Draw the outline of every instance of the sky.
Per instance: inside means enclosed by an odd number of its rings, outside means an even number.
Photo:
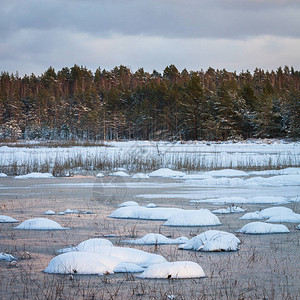
[[[166,66],[173,64],[179,69],[198,70],[212,68],[239,72],[248,70],[252,73],[256,67],[266,70],[275,70],[280,66],[293,66],[295,70],[300,70],[300,0],[1,0],[0,11],[0,70],[12,73],[18,72],[21,76],[33,73],[39,76],[51,66],[57,71],[65,67],[71,67],[75,64],[84,66],[93,71],[98,68],[110,70],[116,66],[123,65],[129,67],[133,72],[142,67],[149,72],[156,70],[162,73]]]

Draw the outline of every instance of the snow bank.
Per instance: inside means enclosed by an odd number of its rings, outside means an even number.
[[[161,168],[148,174],[149,177],[182,177],[186,175],[184,172],[176,171],[172,170],[168,168]]]
[[[64,253],[57,256],[52,259],[44,271],[45,273],[66,274],[90,274],[90,275],[94,274],[101,275],[109,273],[113,273],[113,268],[118,265],[119,261],[117,260],[113,260],[105,256],[98,254],[87,252],[71,252],[69,253]]]
[[[155,220],[166,220],[172,215],[178,212],[182,211],[182,209],[176,208],[151,208],[136,206],[130,206],[126,207],[122,207],[116,210],[108,216],[112,218],[129,219],[134,219]]]
[[[0,260],[10,261],[17,260],[15,257],[10,254],[4,253],[5,252],[0,252]]]
[[[104,174],[100,172],[95,176],[98,178],[104,177]]]
[[[19,222],[19,221],[9,216],[4,215],[0,215],[0,223],[15,223]]]
[[[213,210],[212,213],[224,214],[237,213],[245,212],[245,210],[239,207],[233,205],[231,206],[230,206],[225,209],[221,209]]]
[[[201,266],[196,263],[188,261],[181,261],[177,262],[167,262],[151,266],[145,270],[142,274],[138,275],[139,278],[155,278],[159,279],[180,278],[196,278],[205,277],[205,274]]]
[[[148,234],[147,234],[143,237],[139,239],[131,240],[125,240],[124,242],[132,244],[147,245],[170,244],[180,244],[188,241],[188,238],[186,237],[181,237],[174,239],[167,238],[167,237],[161,234],[150,233]]]
[[[24,175],[15,176],[14,178],[17,179],[35,179],[54,178],[54,176],[50,173],[43,173],[34,172]]]
[[[196,236],[184,244],[180,245],[179,249],[189,250],[204,251],[238,251],[238,245],[240,244],[240,240],[233,234],[222,231],[212,230],[208,230]]]
[[[286,226],[284,225],[273,224],[269,224],[261,222],[251,222],[253,223],[249,223],[243,226],[238,232],[242,233],[251,234],[261,234],[280,233],[288,233],[290,232]]]
[[[6,176],[8,175],[4,173],[0,173],[0,178],[8,177]]]
[[[265,218],[259,214],[259,211],[254,212],[248,213],[247,213],[238,219],[243,220],[262,220]]]
[[[181,211],[175,214],[171,215],[163,225],[168,226],[210,226],[219,225],[221,224],[217,216],[216,216],[208,210],[206,209],[202,209],[198,210],[189,210]]]
[[[127,201],[125,202],[124,202],[118,205],[120,207],[135,206],[139,206],[139,204],[137,202],[133,201]]]
[[[70,228],[65,228],[63,227],[58,223],[52,220],[51,220],[44,218],[37,218],[33,219],[29,219],[25,221],[24,221],[19,225],[13,228],[19,229],[32,230],[61,230],[68,229]]]

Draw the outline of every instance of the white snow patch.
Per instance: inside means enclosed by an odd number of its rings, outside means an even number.
[[[24,175],[15,176],[14,178],[17,179],[35,179],[54,178],[54,176],[50,173],[45,173],[34,172]]]
[[[104,177],[104,174],[100,172],[95,176],[98,178]]]
[[[109,273],[113,273],[113,268],[120,262],[116,259],[114,260],[110,259],[102,254],[97,254],[89,252],[70,252],[61,254],[53,258],[49,263],[47,268],[43,271],[47,273],[64,274],[94,274],[101,275]]]
[[[266,222],[273,223],[299,223],[300,221],[300,214],[292,213],[288,213],[290,214],[282,214],[275,216],[270,217]]]
[[[154,203],[149,203],[145,206],[148,208],[155,208],[158,206]]]
[[[255,211],[257,212],[253,212],[247,213],[238,219],[243,220],[262,220],[265,218],[259,214],[259,211]]]
[[[138,206],[129,206],[127,207],[122,207],[116,210],[109,215],[109,217],[113,218],[128,219],[134,219],[155,220],[166,220],[172,215],[178,212],[182,211],[182,209],[176,208],[150,208]]]
[[[19,225],[13,228],[19,229],[32,230],[61,230],[68,229],[70,228],[65,228],[63,227],[58,223],[52,220],[51,220],[44,218],[36,218],[32,219],[29,219],[25,221],[24,221]]]
[[[134,273],[143,272],[144,270],[145,269],[135,264],[131,263],[119,263],[114,269],[114,273]]]
[[[161,168],[148,174],[149,177],[182,177],[186,175],[184,172],[176,171],[172,170],[168,168]]]
[[[0,215],[0,223],[15,223],[19,222],[19,221],[9,216],[4,215]]]
[[[176,262],[167,262],[154,265],[147,268],[142,274],[138,275],[139,278],[157,278],[161,279],[178,278],[196,278],[205,277],[205,274],[201,266],[194,262],[186,261],[180,261]]]
[[[181,237],[174,239],[169,238],[161,234],[160,234],[151,233],[147,234],[143,237],[139,239],[131,240],[125,240],[124,242],[132,244],[145,245],[150,245],[169,244],[179,244],[184,243],[188,241],[188,238],[186,237]]]
[[[16,258],[10,254],[4,253],[5,252],[0,252],[0,260],[11,261],[16,260]]]
[[[129,177],[129,176],[126,172],[122,171],[119,171],[111,173],[110,172],[109,176],[124,177]]]
[[[98,238],[93,238],[84,241],[74,247],[65,248],[57,250],[56,252],[59,253],[71,252],[78,251],[93,251],[96,247],[107,246],[113,246],[113,245],[108,239]]]
[[[209,210],[205,209],[201,209],[199,210],[184,210],[175,214],[171,215],[163,225],[168,226],[210,226],[221,225],[220,221],[217,216],[210,212]]]
[[[286,207],[280,206],[276,207],[272,207],[264,209],[258,213],[258,214],[264,218],[270,218],[274,216],[278,216],[278,215],[294,213],[295,212],[291,209]]]
[[[137,202],[133,201],[127,201],[125,202],[124,202],[118,205],[120,207],[137,206],[139,206],[139,204]]]
[[[207,199],[199,200],[190,200],[191,203],[202,203],[200,202],[206,203],[223,204],[228,204],[243,203],[247,203],[247,199],[243,197],[240,197],[231,196],[227,197],[223,197]]]
[[[222,231],[212,230],[208,230],[198,235],[187,242],[179,246],[179,249],[189,250],[204,251],[237,251],[238,247],[241,242],[234,234]]]
[[[215,177],[234,177],[249,176],[246,172],[238,170],[232,169],[221,169],[223,170],[209,171],[204,173],[203,175],[207,175]]]
[[[135,179],[146,179],[150,178],[147,174],[143,173],[137,173],[133,175],[132,178]]]
[[[245,212],[245,210],[237,206],[233,205],[231,206],[230,206],[225,209],[224,208],[222,209],[213,210],[212,213],[224,214],[237,213]]]
[[[0,178],[8,177],[6,176],[8,175],[4,173],[0,173]]]
[[[290,232],[286,226],[285,225],[271,224],[260,222],[251,222],[253,223],[249,223],[243,226],[238,232],[242,233],[251,234],[262,234],[281,233],[288,233]]]
[[[42,214],[47,215],[55,215],[56,213],[56,212],[52,210],[48,210]]]
[[[64,214],[78,214],[81,213],[77,210],[70,209],[66,209],[64,212]]]

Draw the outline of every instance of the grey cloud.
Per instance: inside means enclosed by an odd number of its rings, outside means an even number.
[[[8,38],[12,31],[23,28],[41,30],[60,28],[89,33],[99,37],[109,36],[113,34],[158,36],[172,38],[178,37],[185,38],[245,38],[258,35],[272,35],[300,37],[300,6],[298,1],[263,0],[226,0],[198,1],[192,0],[182,1],[176,0],[148,1],[144,0],[84,1],[57,0],[47,1],[28,0],[19,2],[15,0],[15,6],[10,4],[11,13],[4,12],[8,2],[4,0],[4,8],[0,11],[1,33],[2,37]]]

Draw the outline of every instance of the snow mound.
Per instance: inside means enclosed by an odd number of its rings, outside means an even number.
[[[121,262],[131,263],[139,265],[141,267],[147,267],[153,264],[161,263],[166,261],[164,257],[160,255],[156,254],[149,253],[141,250],[131,248],[111,246],[101,246],[99,247],[95,247],[88,250],[90,252],[97,253],[103,255],[110,256],[118,258]]]
[[[251,234],[261,234],[280,233],[288,233],[290,232],[286,226],[284,225],[273,224],[269,224],[261,222],[251,222],[253,223],[249,223],[243,226],[238,232],[242,233]]]
[[[154,203],[149,203],[145,206],[148,208],[155,208],[158,206]]]
[[[286,207],[279,206],[277,207],[272,207],[264,209],[258,213],[258,214],[264,218],[271,218],[271,217],[280,215],[285,214],[290,214],[295,212],[293,210]]]
[[[4,173],[0,173],[0,178],[8,177],[6,176],[8,175]]]
[[[149,177],[147,174],[143,173],[137,173],[133,175],[132,178],[135,179],[148,179]]]
[[[45,173],[34,172],[24,175],[15,176],[14,178],[17,179],[37,179],[50,178],[54,178],[54,176],[50,173]]]
[[[295,228],[298,229],[300,230],[300,224]]]
[[[202,209],[198,210],[188,210],[182,211],[170,216],[167,220],[163,225],[168,226],[210,226],[219,225],[221,224],[217,216],[216,216],[208,210],[206,209]]]
[[[208,230],[196,236],[190,240],[186,243],[179,246],[179,249],[189,250],[204,251],[238,251],[238,245],[240,244],[240,240],[233,234],[222,231],[212,230]]]
[[[5,252],[0,252],[0,260],[10,261],[17,260],[15,257],[10,254],[4,253]]]
[[[98,178],[104,177],[104,174],[100,172],[95,176]]]
[[[66,209],[64,212],[64,214],[78,214],[81,213],[77,210],[70,209]]]
[[[247,213],[238,219],[243,220],[262,220],[265,218],[259,214],[259,211],[254,212],[248,213]]]
[[[245,176],[249,176],[246,172],[238,170],[232,169],[221,169],[223,170],[209,171],[204,173],[204,175],[207,175],[215,177],[236,177]]]
[[[119,208],[109,215],[109,217],[113,218],[126,219],[134,219],[155,220],[166,220],[172,215],[178,212],[182,211],[182,209],[176,208],[151,208],[136,206],[130,206],[128,207],[123,207]]]
[[[94,274],[101,275],[109,273],[113,273],[113,268],[105,264],[116,265],[119,263],[116,259],[115,262],[109,261],[107,257],[102,255],[88,252],[71,252],[61,254],[53,258],[49,263],[47,267],[44,271],[45,273],[66,274],[90,274],[90,275]]]
[[[167,238],[167,237],[161,234],[150,233],[148,234],[147,234],[143,237],[139,239],[131,240],[125,240],[124,242],[132,244],[147,245],[170,244],[180,244],[188,241],[188,238],[184,237],[181,237],[174,239]]]
[[[97,247],[104,246],[113,246],[113,245],[109,240],[101,238],[93,238],[84,241],[74,247],[65,248],[57,250],[56,252],[59,253],[71,252],[78,251],[91,251]]]
[[[15,227],[16,229],[35,230],[60,230],[69,229],[63,227],[58,223],[52,220],[51,220],[44,218],[36,218],[34,219],[29,219],[25,221],[24,221],[19,225]]]
[[[138,275],[139,278],[157,278],[161,279],[178,278],[196,278],[205,277],[205,274],[201,266],[194,262],[186,261],[181,261],[177,262],[167,262],[154,265],[147,268],[142,274]]]
[[[233,206],[230,206],[225,209],[219,209],[212,211],[212,213],[227,214],[234,213],[238,213],[245,212],[245,210],[237,206],[231,205]]]
[[[47,215],[55,215],[56,214],[55,211],[51,210],[48,210],[42,214]]]
[[[300,214],[292,213],[288,214],[283,214],[275,216],[270,217],[266,222],[273,223],[285,223],[283,222],[292,223],[299,223],[300,221]]]
[[[137,202],[133,201],[127,201],[125,202],[124,202],[118,205],[120,207],[135,206],[139,206],[139,204]]]
[[[172,170],[168,168],[161,168],[148,174],[149,177],[182,177],[186,175],[184,172],[176,171]]]
[[[9,216],[4,215],[0,215],[0,223],[15,223],[19,222],[19,221]]]
[[[120,263],[114,268],[114,272],[117,273],[134,273],[143,272],[144,270],[145,269],[135,264],[131,263]]]
[[[129,176],[126,172],[122,171],[119,171],[111,173],[110,172],[109,176],[124,177],[129,177]]]

